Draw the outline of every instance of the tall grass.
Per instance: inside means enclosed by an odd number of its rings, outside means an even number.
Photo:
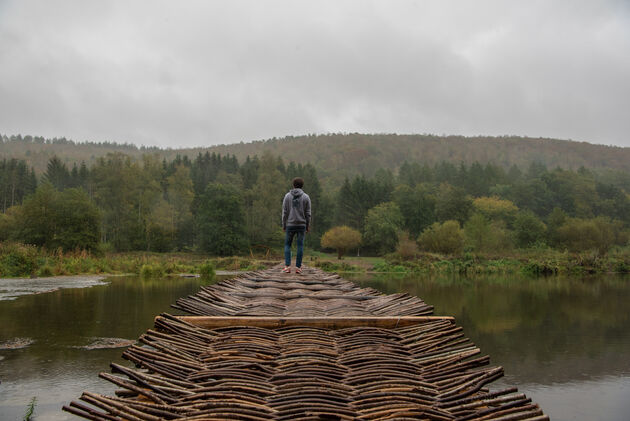
[[[268,261],[240,256],[224,257],[214,257],[202,254],[190,253],[150,253],[146,252],[112,253],[95,254],[84,250],[65,252],[58,250],[50,251],[18,243],[0,242],[0,277],[23,277],[36,276],[40,277],[85,274],[137,274],[144,278],[155,278],[182,273],[200,273],[204,271],[208,272],[206,276],[212,277],[208,271],[209,264],[214,269],[229,270],[252,270],[263,269],[278,262]]]
[[[208,260],[208,261],[204,262],[199,268],[199,273],[201,277],[205,280],[211,281],[215,279],[216,275],[216,273],[214,263]]]
[[[34,396],[29,403],[26,409],[26,411],[23,417],[23,421],[31,421],[35,410],[37,398]]]
[[[339,262],[335,256],[315,252],[305,263],[330,271],[360,271],[450,273],[525,273],[535,275],[581,273],[630,273],[630,246],[613,248],[605,254],[592,251],[573,253],[546,248],[535,248],[492,254],[472,253],[468,252],[456,255],[446,255],[422,252],[414,253],[393,253],[382,258],[362,257]],[[215,270],[254,270],[263,269],[279,262],[279,255],[273,260],[265,260],[242,256],[218,257],[192,253],[145,253],[141,252],[94,254],[85,251],[63,252],[59,250],[49,251],[18,243],[0,242],[0,277],[52,276],[86,274],[137,274],[144,278],[157,278],[182,273],[198,273],[212,280]]]

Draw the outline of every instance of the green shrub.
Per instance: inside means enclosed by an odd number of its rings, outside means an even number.
[[[436,222],[426,229],[425,229],[418,239],[421,248],[427,251],[448,254],[458,254],[462,252],[464,244],[464,234],[458,222],[454,220],[450,220],[443,223]]]
[[[557,274],[558,268],[551,265],[547,262],[539,262],[531,261],[526,264],[522,267],[521,272],[527,274],[539,276],[542,275],[548,275]]]
[[[172,261],[168,260],[160,260],[160,265],[162,269],[166,275],[174,274],[184,272],[184,271],[180,269],[178,264]]]
[[[480,213],[474,213],[464,225],[464,230],[468,246],[472,247],[475,252],[493,252],[495,253],[508,251],[512,249],[512,242],[510,232],[505,228],[505,224],[502,220],[492,221]]]
[[[623,245],[627,243],[628,239],[628,233],[624,231],[622,222],[604,217],[599,217],[591,219],[568,218],[563,225],[557,229],[557,239],[560,244],[571,251],[580,252],[591,250],[596,250],[601,254],[605,254],[613,245]]]
[[[214,263],[208,260],[199,266],[199,273],[201,277],[202,278],[206,280],[214,280],[216,276],[215,268]]]
[[[418,253],[418,248],[417,244],[414,240],[409,237],[409,233],[405,231],[398,232],[398,244],[396,248],[396,253],[401,259],[408,260],[416,257]]]
[[[0,276],[11,277],[28,276],[34,273],[37,267],[37,249],[33,246],[16,243],[0,243]]]
[[[40,277],[48,277],[53,276],[53,270],[50,266],[46,265],[45,266],[41,266],[37,272],[37,276]]]
[[[374,265],[372,270],[376,272],[387,272],[404,273],[409,272],[412,270],[405,266],[401,265],[397,265],[384,262],[379,262]]]
[[[314,266],[318,267],[323,270],[329,272],[358,272],[362,270],[358,267],[344,262],[338,263],[327,261],[318,261],[314,263]]]
[[[227,257],[222,257],[214,259],[212,261],[214,265],[215,269],[230,270],[240,270],[250,267],[251,263],[249,259],[237,256],[231,256]]]
[[[140,277],[143,279],[159,278],[164,276],[164,269],[160,265],[144,264],[140,270]]]
[[[514,223],[515,237],[518,246],[523,248],[538,245],[540,246],[545,237],[547,229],[545,225],[533,212],[526,210],[518,213]]]
[[[622,261],[615,261],[612,268],[613,271],[619,273],[630,273],[630,263],[629,263]]]

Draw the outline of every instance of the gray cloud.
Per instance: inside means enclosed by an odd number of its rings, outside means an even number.
[[[630,82],[630,9],[624,1],[534,1],[522,2],[484,1],[471,2],[417,1],[191,1],[0,1],[0,132],[69,137],[78,140],[107,140],[174,147],[209,145],[295,134],[335,132],[377,132],[546,136],[630,146]]]

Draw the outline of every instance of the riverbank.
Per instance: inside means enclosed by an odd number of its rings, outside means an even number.
[[[394,253],[383,257],[357,257],[347,256],[341,261],[333,254],[307,250],[304,260],[305,265],[317,267],[330,272],[367,272],[489,274],[519,274],[544,275],[569,274],[630,273],[630,247],[618,247],[603,255],[594,252],[572,253],[545,248],[514,251],[500,255],[466,253],[458,256],[423,253],[404,258]],[[217,270],[240,271],[260,270],[273,266],[282,260],[281,252],[277,251],[268,256],[260,257],[242,256],[220,257],[194,253],[163,253],[141,252],[115,253],[96,255],[83,251],[73,252],[49,252],[26,245],[10,243],[0,243],[0,278],[57,276],[91,274],[135,274],[152,277],[156,277],[189,273],[202,273],[210,266]]]
[[[218,270],[243,271],[263,269],[277,264],[276,260],[259,259],[240,256],[224,257],[219,257],[193,253],[162,253],[142,252],[112,253],[96,255],[84,251],[70,252],[49,252],[26,245],[11,243],[0,243],[0,278],[33,277],[44,277],[89,274],[135,274],[152,276],[175,275],[185,273],[203,273],[209,265]]]
[[[310,259],[310,264],[328,271],[347,272],[381,272],[438,274],[445,273],[468,274],[522,274],[537,275],[630,273],[630,247],[621,247],[613,249],[603,256],[596,252],[572,253],[550,249],[539,249],[521,250],[501,255],[466,253],[460,256],[444,255],[432,253],[419,253],[412,257],[404,258],[396,254],[391,254],[383,258],[367,257],[349,257],[339,260],[332,254],[316,253]]]

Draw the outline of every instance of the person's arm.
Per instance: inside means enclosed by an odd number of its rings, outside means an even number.
[[[282,213],[282,227],[283,231],[285,231],[290,209],[289,206],[289,200],[288,202],[287,197],[286,194],[283,200]]]
[[[311,201],[309,196],[307,196],[307,199],[305,205],[305,211],[306,227],[306,231],[309,232],[310,230],[311,210]]]

